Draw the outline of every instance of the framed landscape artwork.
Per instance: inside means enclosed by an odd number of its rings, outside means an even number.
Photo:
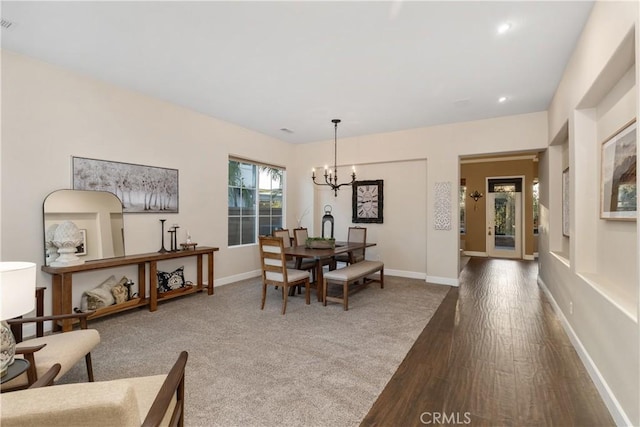
[[[601,161],[601,208],[600,217],[604,219],[617,220],[635,220],[637,213],[636,178],[636,151],[637,143],[636,124],[634,120],[602,144]]]
[[[383,180],[370,180],[368,181],[357,181],[352,184],[352,223],[383,223]]]
[[[72,157],[73,189],[79,190],[107,191],[114,194],[121,200],[124,213],[178,213],[178,170],[158,167],[77,157]]]

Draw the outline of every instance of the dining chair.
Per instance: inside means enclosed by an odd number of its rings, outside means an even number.
[[[302,228],[295,228],[294,231],[294,245],[296,246],[305,245],[308,237],[308,229],[306,228],[300,227]]]
[[[342,262],[348,264],[353,264],[361,261],[365,259],[365,248],[362,248],[349,252],[346,254],[337,255],[335,258],[337,262]],[[367,229],[364,227],[349,227],[348,232],[348,242],[365,243],[366,245],[366,239]]]
[[[287,248],[291,247],[292,238],[291,237],[288,229],[277,229],[272,232],[273,237],[278,237],[283,239],[283,248]],[[295,261],[293,257],[287,255],[287,268],[295,268]]]
[[[300,270],[307,270],[312,273],[313,281],[315,281],[315,261],[307,258],[287,256],[287,268],[292,268]],[[288,229],[279,229],[273,231],[273,237],[282,237],[284,246],[286,248],[292,247],[291,246],[292,241],[295,242],[295,239],[291,238]],[[301,294],[301,286],[297,286],[298,290],[298,294]],[[276,285],[276,289],[278,288]]]
[[[303,227],[294,229],[294,245],[296,246],[305,245],[308,237],[308,229]],[[335,269],[336,264],[334,258],[328,258],[321,261],[323,266],[328,265],[331,270]],[[313,279],[315,283],[315,279],[316,281],[315,275],[315,271],[314,269]]]
[[[282,238],[278,237],[272,237],[260,236],[259,241],[262,272],[262,280],[263,284],[262,295],[261,309],[264,309],[266,298],[266,290],[268,285],[282,287],[282,296],[283,300],[282,313],[284,315],[286,310],[289,288],[303,284],[305,287],[305,292],[306,304],[310,304],[310,283],[308,271],[300,270],[287,267],[286,255],[284,253],[284,243]]]
[[[292,243],[292,237],[291,237],[288,229],[281,228],[273,231],[272,235],[274,236],[272,237],[279,237],[283,238],[284,247],[290,247]]]

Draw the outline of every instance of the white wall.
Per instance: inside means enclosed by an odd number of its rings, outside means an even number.
[[[173,168],[180,170],[180,214],[129,214],[125,216],[127,253],[155,252],[159,247],[160,217],[181,225],[199,244],[221,247],[216,256],[216,282],[226,282],[244,277],[259,269],[256,246],[227,249],[227,162],[229,154],[287,167],[287,226],[292,229],[299,220],[315,234],[325,201],[310,181],[310,168],[332,163],[333,140],[294,146],[222,121],[8,52],[2,52],[1,242],[2,260],[23,260],[42,264],[42,200],[53,190],[71,187],[71,155]],[[611,58],[637,20],[636,2],[597,3],[549,110],[544,112],[350,138],[339,138],[339,164],[358,166],[358,179],[385,179],[385,224],[370,225],[370,239],[380,244],[369,255],[383,259],[390,270],[421,275],[436,283],[457,284],[459,231],[457,220],[457,189],[460,155],[511,153],[545,148],[569,122],[573,138],[590,131],[574,124],[595,122],[592,128],[603,134],[624,115],[633,99],[628,85],[615,100],[602,99],[612,90],[592,90],[603,70],[617,69]],[[551,169],[562,162],[562,151],[551,146],[540,162],[541,202],[540,275],[596,371],[624,418],[639,424],[638,322],[576,273],[573,259],[566,265],[548,250],[557,213],[549,209],[549,200],[561,185]],[[452,230],[433,230],[434,183],[451,182]],[[339,239],[350,223],[348,188],[336,201]],[[104,279],[103,275],[79,274],[73,297]],[[580,248],[572,247],[570,257],[585,261],[598,258],[595,251],[581,255]],[[572,237],[595,220],[576,218]],[[417,232],[409,238],[393,240],[401,226]],[[637,311],[637,250],[636,246],[633,285]],[[616,245],[606,238],[611,230],[597,229],[598,240]],[[581,103],[602,111],[599,119],[596,111],[573,111]],[[575,208],[591,207],[594,201],[584,198]],[[38,284],[49,284],[49,276],[40,272]],[[572,150],[573,169],[582,154]],[[625,228],[621,234],[628,249],[628,232]],[[582,169],[585,176],[592,164],[590,159]],[[569,315],[569,302],[573,302],[574,313]],[[597,133],[592,139],[596,143],[603,135]],[[51,307],[49,290],[45,307]],[[572,199],[580,187],[572,187]],[[195,267],[187,264],[187,276]],[[117,274],[135,274],[125,269]],[[637,57],[637,42],[632,54]],[[592,189],[584,197],[598,192]],[[165,269],[176,267],[168,262]]]
[[[221,247],[215,256],[215,276],[218,281],[239,276],[260,268],[255,247],[227,249],[227,167],[229,154],[255,159],[287,167],[293,163],[293,150],[289,144],[177,106],[110,85],[37,61],[6,51],[2,51],[2,216],[2,261],[19,260],[43,264],[43,221],[42,204],[45,197],[53,190],[71,188],[71,156],[77,156],[179,169],[180,209],[179,214],[125,214],[125,241],[127,254],[154,252],[160,248],[160,218],[167,218],[167,222],[181,224],[178,241],[184,241],[187,228],[198,245]],[[82,291],[101,282],[106,272],[74,274],[74,304],[78,304]],[[188,259],[175,262],[187,265],[186,275],[188,280],[195,280],[195,261]],[[39,273],[38,285],[49,284],[49,274]],[[135,276],[135,268],[112,272]],[[176,267],[175,263],[167,262],[160,266],[167,269]],[[50,307],[51,292],[47,291],[46,308]]]
[[[561,173],[567,156],[562,146],[552,145],[541,159],[539,172],[541,187],[541,221],[539,246],[540,282],[546,288],[578,351],[618,425],[640,425],[640,387],[638,307],[638,240],[636,223],[600,220],[600,152],[602,142],[631,120],[637,117],[638,87],[636,82],[638,49],[634,32],[638,22],[638,2],[597,2],[594,8],[549,109],[549,141],[563,140],[568,128],[568,153],[571,178],[571,227],[570,250],[563,254],[561,237]]]
[[[125,240],[127,253],[155,252],[160,246],[160,217],[179,224],[201,245],[218,246],[221,250],[216,255],[216,282],[225,283],[246,277],[259,269],[256,246],[227,248],[226,198],[227,190],[227,159],[230,154],[284,166],[287,170],[287,223],[290,228],[296,225],[298,216],[309,209],[302,223],[309,226],[322,207],[315,205],[315,190],[309,176],[312,167],[332,163],[332,141],[300,145],[290,145],[228,123],[3,50],[2,55],[2,239],[2,252],[4,260],[29,260],[42,265],[42,201],[50,191],[71,187],[70,156],[77,156],[180,169],[180,213],[171,215],[149,214],[125,214]],[[387,174],[389,182],[401,175],[393,171],[391,165],[405,161],[419,161],[426,169],[426,177],[411,183],[415,197],[409,194],[402,208],[389,208],[383,235],[393,235],[394,215],[426,196],[426,205],[414,218],[400,217],[402,222],[418,229],[421,234],[406,251],[416,254],[416,262],[406,264],[408,258],[397,252],[382,248],[389,238],[381,239],[379,250],[385,250],[385,261],[391,269],[417,274],[437,283],[457,285],[458,257],[457,191],[451,192],[452,230],[433,230],[433,188],[436,182],[450,182],[454,190],[459,182],[458,161],[460,155],[509,152],[542,148],[546,145],[546,112],[529,114],[339,140],[340,163],[362,165],[360,180],[370,172],[373,178]],[[103,279],[87,273],[75,278],[74,299],[79,299],[82,292]],[[49,283],[48,275],[40,273],[39,284]],[[351,221],[349,214],[336,220],[345,225]],[[388,198],[401,194],[389,186]],[[167,262],[164,269],[176,268],[175,264]],[[195,268],[187,263],[187,275]],[[126,270],[114,274],[135,274]],[[380,169],[370,169],[375,163]]]
[[[405,205],[393,208],[393,215],[400,215],[406,228],[424,224],[425,235],[419,237],[419,241],[426,241],[426,270],[413,272],[425,275],[430,282],[457,285],[459,253],[459,226],[457,218],[459,171],[459,156],[492,153],[512,153],[528,150],[542,149],[546,147],[547,129],[546,112],[528,114],[409,130],[350,138],[338,138],[338,163],[345,166],[346,172],[351,164],[389,164],[411,160],[426,160],[427,165],[426,186],[418,179],[410,183],[415,194],[426,193],[426,213],[424,218],[410,218],[406,210],[412,208],[414,198],[410,195],[405,201]],[[315,213],[322,212],[322,206],[314,203],[314,189],[310,178],[311,168],[333,163],[333,140],[296,146],[298,162],[295,188],[290,188],[295,201],[291,208],[294,212],[301,212],[310,206]],[[451,182],[452,230],[434,230],[433,220],[434,212],[434,186],[436,182]],[[385,253],[385,268],[400,269],[402,253]],[[364,176],[358,171],[358,179],[377,179],[375,174]],[[350,215],[339,221],[345,224],[349,222]],[[379,228],[392,228],[388,223]],[[306,227],[313,227],[307,218]],[[388,235],[399,231],[391,229]]]
[[[314,187],[315,195],[315,204],[319,208],[314,210],[313,227],[316,235],[321,235],[321,219],[324,214],[323,209],[326,204],[332,206],[332,214],[335,219],[335,236],[337,240],[347,240],[348,227],[356,225],[367,228],[367,242],[375,242],[377,246],[366,249],[366,259],[385,261],[385,274],[426,279],[427,263],[427,242],[425,237],[427,233],[427,191],[424,190],[427,183],[427,164],[426,159],[409,161],[356,165],[357,181],[383,179],[383,224],[352,223],[352,187],[344,187],[338,191],[338,197],[334,196],[334,192],[326,187]],[[350,171],[350,167],[338,168]]]

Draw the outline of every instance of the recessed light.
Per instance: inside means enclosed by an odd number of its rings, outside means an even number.
[[[499,103],[503,103],[506,102],[508,98],[505,96],[503,96],[499,98],[498,101]]]
[[[497,30],[499,34],[503,34],[507,32],[507,31],[511,29],[511,24],[509,23],[504,23],[500,25]]]

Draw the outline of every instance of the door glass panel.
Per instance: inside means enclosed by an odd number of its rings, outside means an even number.
[[[516,241],[516,199],[515,186],[501,185],[499,190],[497,185],[496,187],[494,208],[495,212],[494,239],[495,249],[500,250],[515,250]]]

